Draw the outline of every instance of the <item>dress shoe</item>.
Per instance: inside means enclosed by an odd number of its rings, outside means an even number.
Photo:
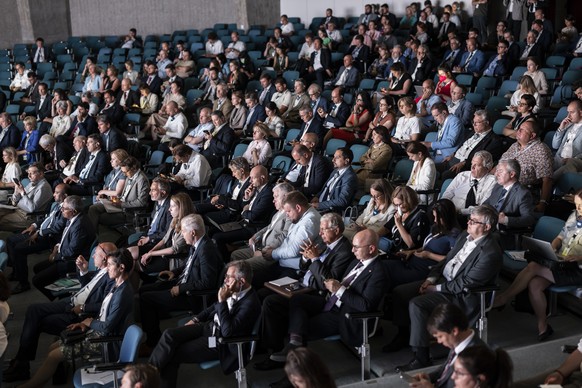
[[[383,353],[389,353],[398,351],[405,348],[409,346],[408,341],[409,336],[407,335],[401,335],[399,332],[393,339],[393,340],[382,348]]]
[[[553,328],[548,324],[546,330],[542,333],[538,334],[538,341],[542,342],[549,338],[554,332]]]
[[[257,370],[261,371],[265,371],[283,368],[285,364],[284,362],[280,362],[274,361],[267,357],[264,361],[255,363],[254,365],[254,369]]]
[[[270,388],[293,388],[293,386],[286,376],[281,379],[269,385]]]
[[[17,294],[25,292],[30,290],[31,288],[30,284],[27,284],[19,283],[11,290],[11,294]]]
[[[398,366],[395,368],[397,372],[405,372],[423,368],[427,367],[432,365],[433,364],[429,361],[425,363],[420,361],[419,359],[415,357],[407,364]]]
[[[300,345],[295,345],[289,342],[287,344],[282,351],[275,353],[273,353],[270,357],[271,360],[278,362],[285,363],[287,355],[290,351],[300,347]]]

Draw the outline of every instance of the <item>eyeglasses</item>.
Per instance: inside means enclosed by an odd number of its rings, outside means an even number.
[[[470,373],[462,372],[456,369],[454,369],[453,372],[453,374],[457,374],[456,375],[461,377],[464,376],[471,375]]]
[[[528,104],[526,103],[521,102],[517,104],[519,105],[517,106],[528,106]]]
[[[480,221],[474,220],[476,219],[469,218],[467,222],[469,225],[478,224],[482,225],[486,225],[486,223]]]
[[[371,199],[372,198],[376,200],[381,198],[384,196],[381,194],[377,194],[379,195],[371,195]]]
[[[370,244],[366,244],[368,245],[360,245],[362,246],[354,245],[353,244],[352,249],[355,250],[369,247],[370,246],[372,245]]]
[[[480,121],[478,121],[475,120],[471,122],[476,125],[476,124],[480,124],[485,122],[484,120]]]
[[[360,102],[363,101],[361,98],[357,98],[356,101]]]

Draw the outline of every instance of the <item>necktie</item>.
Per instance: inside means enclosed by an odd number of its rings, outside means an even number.
[[[92,163],[95,157],[94,155],[90,155],[89,161],[82,171],[80,175],[81,180],[82,179],[86,179],[88,175],[92,165]]]
[[[147,82],[148,85],[150,85],[153,80],[154,77],[153,76],[149,76]]]
[[[495,206],[495,207],[498,212],[502,209],[506,194],[507,194],[507,190],[505,189],[504,188],[501,192],[501,193],[500,197]]]
[[[363,266],[363,262],[359,262],[354,268],[351,272],[351,274],[345,278],[344,279],[341,283],[342,286],[347,287],[351,284],[351,282],[355,279],[359,272],[358,270]],[[330,311],[336,303],[338,299],[337,295],[335,294],[331,296],[330,297],[324,307],[323,311],[326,312]]]
[[[453,365],[453,361],[456,355],[455,351],[453,349],[449,354],[449,356],[445,364],[445,368],[444,368],[442,373],[438,379],[435,385],[435,386],[439,386],[443,385],[445,381],[449,378],[449,373]]]
[[[156,204],[156,209],[150,228],[148,232],[148,235],[152,234],[157,230],[159,218],[161,207],[159,204]]]
[[[60,211],[61,206],[55,206],[48,217],[43,221],[39,229],[41,232],[46,229],[52,226],[53,223],[56,217],[57,212]]]
[[[337,181],[339,177],[339,171],[336,171],[332,177],[328,180],[328,184],[326,185],[322,194],[320,198],[319,197],[320,202],[326,201],[329,200],[330,193],[333,187]]]
[[[471,60],[474,54],[474,52],[471,52],[466,61],[464,65],[465,69],[467,67]]]
[[[478,180],[474,178],[471,182],[470,186],[471,186],[467,195],[465,203],[465,208],[467,208],[471,206],[475,206],[477,205],[476,198],[476,193],[478,185]]]
[[[189,274],[190,269],[194,260],[195,252],[193,248],[189,258],[188,259],[187,264],[179,279],[177,284],[185,284],[187,281]]]
[[[60,253],[62,245],[69,230],[72,223],[71,224],[71,220],[68,220],[64,231],[63,232],[60,242],[58,250],[59,254]]]

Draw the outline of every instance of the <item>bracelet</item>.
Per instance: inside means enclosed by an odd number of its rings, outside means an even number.
[[[549,202],[543,199],[542,198],[539,202],[544,204],[547,205],[548,203]]]

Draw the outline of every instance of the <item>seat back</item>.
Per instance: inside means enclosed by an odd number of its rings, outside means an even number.
[[[542,216],[537,222],[531,237],[549,242],[550,242],[559,234],[565,223],[564,220],[557,218],[549,216]]]
[[[135,324],[128,327],[125,333],[122,343],[120,351],[119,362],[134,362],[137,357],[137,353],[139,345],[143,336],[143,332],[141,328]]]
[[[333,157],[334,154],[336,150],[346,145],[346,141],[339,139],[333,139],[333,138],[328,141],[325,151],[325,156],[329,157]]]
[[[392,177],[392,181],[400,181],[407,182],[411,174],[413,166],[413,161],[409,159],[401,159],[396,163]]]

